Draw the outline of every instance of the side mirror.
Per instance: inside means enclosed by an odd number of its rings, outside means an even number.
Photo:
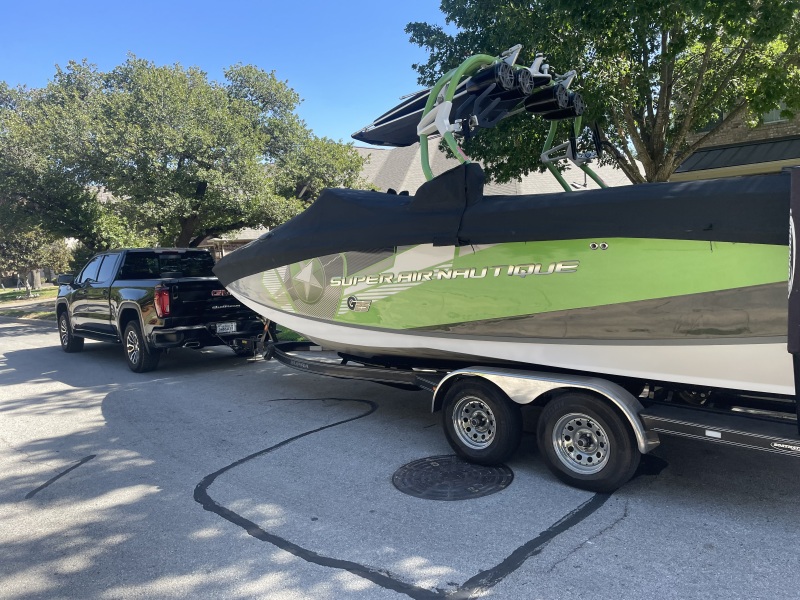
[[[56,281],[57,285],[73,285],[75,278],[75,276],[71,274],[59,274]]]

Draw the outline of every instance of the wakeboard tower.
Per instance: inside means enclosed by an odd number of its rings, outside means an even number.
[[[434,364],[521,365],[542,370],[782,395],[795,394],[791,357],[786,351],[787,221],[791,188],[789,174],[708,181],[649,184],[590,191],[572,191],[557,171],[556,162],[569,159],[604,187],[588,164],[594,153],[578,154],[575,142],[585,104],[571,87],[576,73],[553,74],[539,55],[530,67],[517,65],[519,45],[498,56],[477,55],[445,74],[432,88],[413,95],[352,136],[372,144],[403,146],[419,141],[426,183],[412,196],[329,188],[305,212],[220,260],[213,271],[237,298],[272,321],[303,334],[324,347],[371,364],[414,367]],[[460,151],[457,140],[527,110],[552,123],[541,158],[569,194],[484,197],[483,171]],[[427,138],[440,136],[462,164],[434,178],[427,156]],[[569,142],[553,147],[558,122],[573,120]]]

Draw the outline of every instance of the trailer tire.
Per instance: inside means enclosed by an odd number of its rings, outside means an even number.
[[[75,336],[72,331],[67,310],[63,310],[59,316],[58,322],[60,343],[63,351],[69,353],[79,352],[84,348],[84,338]]]
[[[516,451],[520,444],[522,433],[522,422],[520,408],[498,389],[489,383],[471,378],[457,383],[446,393],[443,404],[443,426],[448,443],[459,456],[470,462],[485,465],[496,465],[508,460]]]
[[[161,351],[157,349],[148,349],[139,325],[136,321],[131,321],[126,325],[123,342],[123,345],[127,362],[130,369],[135,372],[140,373],[151,371],[157,367],[159,360]]]
[[[562,481],[575,487],[596,492],[612,492],[628,481],[637,469],[641,457],[630,425],[607,404],[595,396],[583,393],[568,393],[553,400],[546,405],[539,418],[537,430],[537,442],[541,454],[551,472]]]

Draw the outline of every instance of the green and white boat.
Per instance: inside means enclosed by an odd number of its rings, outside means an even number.
[[[239,300],[276,323],[297,331],[326,348],[370,363],[409,367],[442,364],[504,364],[628,379],[784,395],[794,395],[792,356],[787,353],[787,301],[788,223],[791,186],[789,174],[679,183],[648,184],[592,191],[522,196],[483,196],[483,170],[465,160],[464,164],[425,183],[414,196],[342,189],[325,190],[307,211],[219,261],[214,272]],[[450,73],[430,91],[417,131],[427,149],[427,136],[438,132],[449,143],[460,129],[492,120],[492,94],[506,94],[501,110],[510,115],[527,102],[539,112],[543,106],[526,100],[537,93],[569,106],[540,113],[551,119],[573,117],[583,104],[553,88],[566,87],[564,78],[544,78],[539,64],[535,86],[514,103],[508,90],[487,92],[501,61],[512,65],[515,81],[521,79],[508,55],[482,58],[461,73]],[[451,117],[453,106],[445,107],[451,86],[463,109],[460,121]],[[567,157],[590,172],[571,144],[566,144]],[[373,140],[380,135],[380,123],[365,129]]]

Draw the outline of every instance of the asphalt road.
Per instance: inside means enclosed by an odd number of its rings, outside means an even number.
[[[400,493],[391,483],[394,471],[413,460],[450,453],[426,393],[401,391],[369,383],[329,379],[293,372],[275,363],[238,358],[226,349],[172,351],[154,373],[139,375],[127,370],[120,347],[87,341],[83,353],[67,355],[60,350],[54,324],[0,318],[0,598],[170,598],[369,599],[468,597],[513,599],[608,598],[800,598],[800,460],[666,437],[632,482],[612,495],[596,495],[561,485],[540,464],[530,435],[513,461],[514,481],[500,493],[456,502],[425,500]]]

